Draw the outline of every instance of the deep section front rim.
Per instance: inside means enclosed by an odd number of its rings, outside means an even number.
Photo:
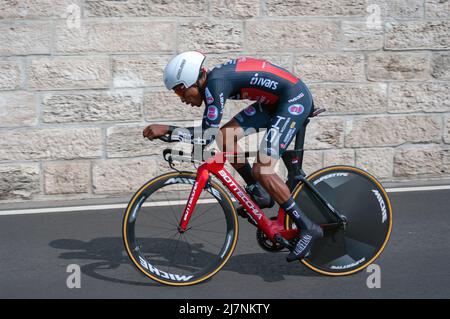
[[[131,199],[124,216],[123,225],[123,235],[126,251],[136,267],[149,278],[166,285],[183,286],[196,284],[206,280],[218,272],[226,263],[232,254],[236,245],[238,232],[238,223],[236,214],[230,198],[223,189],[215,182],[209,181],[202,194],[206,193],[210,197],[206,201],[218,201],[213,210],[218,214],[223,214],[224,226],[224,232],[223,245],[220,240],[217,245],[217,256],[205,251],[206,241],[199,241],[199,237],[193,234],[194,228],[189,229],[185,234],[179,234],[174,237],[161,239],[160,233],[157,238],[152,238],[149,225],[143,228],[146,233],[142,236],[142,230],[139,234],[137,225],[142,216],[149,216],[146,224],[156,227],[157,218],[164,224],[160,229],[169,227],[167,220],[178,211],[180,216],[196,177],[196,173],[186,172],[175,172],[162,175],[146,183]],[[150,212],[143,212],[143,206],[149,206],[148,199],[165,187],[172,186],[178,184],[187,190],[183,199],[178,200],[172,198],[165,202],[164,210],[150,208]],[[204,212],[194,211],[191,227],[195,226],[197,216],[197,222],[202,215],[208,217],[208,205],[215,205],[206,203],[204,208],[199,204],[196,208],[202,208]],[[181,263],[172,259],[183,258],[183,271],[195,273],[189,275],[178,273],[173,269],[180,269]],[[179,253],[169,259],[167,251],[174,247],[180,248]],[[205,260],[205,256],[209,257],[208,261],[212,260],[205,269],[200,269],[199,260]],[[215,231],[209,227],[214,227],[213,221],[207,221],[205,225],[211,233]],[[190,255],[183,256],[188,250]],[[152,215],[158,212],[159,216]],[[172,205],[174,199],[176,205]],[[166,220],[161,216],[167,216]],[[200,201],[204,201],[201,196]]]

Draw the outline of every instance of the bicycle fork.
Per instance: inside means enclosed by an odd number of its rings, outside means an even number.
[[[200,167],[198,171],[196,179],[192,188],[187,202],[184,209],[180,223],[178,227],[178,232],[182,233],[188,230],[188,224],[198,200],[209,178],[209,171]]]

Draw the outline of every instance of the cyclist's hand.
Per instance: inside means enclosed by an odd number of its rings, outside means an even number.
[[[169,127],[168,125],[156,124],[152,124],[148,126],[143,130],[143,137],[152,140],[159,137],[164,135],[168,133],[169,131]]]

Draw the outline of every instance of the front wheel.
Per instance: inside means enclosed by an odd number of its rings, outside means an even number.
[[[233,253],[236,244],[238,233],[238,225],[237,216],[231,199],[221,186],[211,180],[207,182],[193,211],[187,230],[182,232],[178,228],[181,218],[191,190],[196,180],[196,174],[188,172],[174,172],[159,176],[145,184],[132,198],[125,212],[123,223],[123,237],[126,250],[133,263],[140,271],[150,278],[166,285],[181,286],[196,284],[208,279],[219,271],[225,264]]]
[[[324,198],[344,216],[347,222],[347,227],[338,227],[325,233],[324,238],[317,240],[312,249],[310,256],[302,260],[303,264],[315,271],[322,274],[336,276],[353,274],[363,269],[372,263],[383,251],[389,239],[392,228],[392,209],[386,192],[382,186],[373,176],[358,168],[349,166],[332,166],[319,170],[306,178],[320,193]],[[303,212],[312,220],[318,224],[327,224],[337,222],[326,212],[327,208],[320,202],[306,185],[300,182],[293,191],[293,197]],[[295,227],[286,214],[286,228]]]

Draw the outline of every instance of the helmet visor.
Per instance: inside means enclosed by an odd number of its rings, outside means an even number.
[[[186,90],[185,86],[183,85],[185,84],[180,84],[176,86],[173,89],[176,94],[181,97],[183,97]]]

